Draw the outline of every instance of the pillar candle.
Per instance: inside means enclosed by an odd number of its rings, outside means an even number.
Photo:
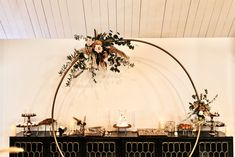
[[[16,136],[16,126],[15,125],[11,125],[11,129],[10,127],[11,131],[11,136]]]

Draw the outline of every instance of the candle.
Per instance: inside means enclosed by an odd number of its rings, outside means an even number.
[[[132,118],[132,130],[135,131],[136,131],[135,120],[135,111],[132,111],[131,120]]]
[[[105,109],[106,114],[107,126],[107,130],[111,130],[111,124],[110,113],[110,109],[108,108]]]
[[[165,129],[165,125],[164,121],[160,121],[159,124],[159,129],[164,130]]]
[[[70,120],[69,125],[69,130],[75,130],[75,121],[74,120]]]
[[[9,132],[11,132],[11,136],[16,136],[16,126],[15,125],[11,125],[11,129],[10,127],[11,131]]]

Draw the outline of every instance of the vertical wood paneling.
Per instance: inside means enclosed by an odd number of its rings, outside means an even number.
[[[161,35],[163,23],[163,20],[164,16],[163,18],[165,8],[165,4],[167,4],[166,1],[168,0],[157,0],[159,1],[154,1],[154,3],[152,7],[153,13],[153,17],[154,21],[153,25],[151,29],[153,30],[153,34],[152,37],[157,36],[155,37],[160,37]]]
[[[63,23],[63,24],[65,35],[66,38],[70,38],[74,35],[72,35],[71,22],[69,17],[69,13],[67,9],[67,0],[58,0],[58,3],[59,9],[61,13],[60,13]]]
[[[62,18],[62,15],[61,10],[59,4],[59,0],[54,0],[52,1],[50,0],[51,4],[50,2],[51,14],[52,14],[54,18],[53,22],[55,23],[55,28],[57,29],[56,31],[59,38],[65,38],[66,36],[65,31],[64,22]]]
[[[197,36],[200,37],[205,37],[209,26],[210,26],[211,18],[212,18],[212,14],[213,14],[216,2],[216,0],[209,0],[205,8],[205,13],[201,22],[200,25],[199,31]]]
[[[101,0],[90,0],[90,3],[87,3],[86,8],[86,15],[88,16],[86,16],[88,20],[87,20],[90,25],[88,23],[88,30],[90,30],[90,34],[88,34],[94,36],[94,31],[92,30],[96,29],[97,33],[98,33],[102,32],[101,19],[100,1]]]
[[[24,12],[23,17],[26,17],[27,20],[24,21],[27,21],[27,24],[24,24],[28,26],[28,28],[25,28],[34,34],[32,35],[34,36],[29,37],[32,38],[32,37],[36,38],[36,34],[35,29],[32,22],[32,18],[29,12],[28,6],[26,2],[26,0],[24,0],[24,5],[22,6],[23,8],[21,9],[25,10],[22,12]],[[27,34],[29,34],[28,32]]]
[[[191,0],[182,0],[182,6],[180,8],[181,11],[179,19],[177,26],[177,28],[176,32],[175,37],[183,37],[184,31],[186,27],[186,24],[188,19],[188,15],[191,4]]]
[[[208,1],[200,0],[199,3],[197,11],[195,18],[193,22],[193,25],[190,36],[192,36],[197,37],[200,31],[201,25],[202,22],[205,15],[206,8],[208,4]]]
[[[117,14],[117,32],[118,32],[124,36],[125,30],[125,19],[124,14],[125,10],[124,6],[125,8],[125,0],[116,0]]]
[[[46,19],[45,17],[46,26],[48,29],[50,34],[49,34],[51,38],[58,38],[58,34],[55,22],[54,17],[52,10],[52,7],[50,3],[50,0],[42,0],[41,2],[43,10],[43,14],[45,13],[44,17],[45,15]]]
[[[7,37],[8,38],[13,38],[15,37],[14,32],[15,34],[14,28],[14,26],[13,28],[11,23],[12,23],[11,17],[10,19],[11,10],[7,10],[6,3],[3,2],[5,1],[0,0],[0,11],[1,9],[0,14],[1,26],[3,30],[4,30]]]
[[[214,32],[214,35],[212,36],[223,36],[223,34],[221,34],[224,24],[227,19],[228,14],[230,10],[233,0],[224,0],[224,4],[221,12],[220,17],[216,26],[216,28]]]
[[[224,1],[218,0],[216,0],[215,7],[214,7],[212,16],[210,22],[209,26],[207,30],[206,35],[208,37],[213,37],[215,29],[216,29],[217,22],[221,13],[221,12],[223,5]]]
[[[100,3],[100,8],[99,6],[100,12],[100,19],[101,23],[100,21],[101,25],[101,32],[108,32],[109,30],[109,17],[108,19],[109,13],[107,5],[108,7],[108,0],[101,0],[99,1]]]
[[[229,13],[226,18],[226,22],[225,20],[224,25],[222,31],[221,35],[222,34],[225,34],[223,35],[228,36],[232,27],[230,26],[232,26],[235,15],[235,0],[233,0],[233,2],[230,9],[229,8]]]
[[[42,37],[45,38],[49,38],[51,37],[50,32],[47,21],[44,11],[42,4],[42,1],[40,0],[32,0],[34,7],[36,13],[41,27],[42,33]]]
[[[172,17],[174,10],[175,5],[173,4],[177,1],[173,0],[167,0],[165,11],[165,14],[162,27],[161,37],[169,37],[170,34],[171,20],[173,20],[173,17]]]
[[[6,33],[3,26],[1,20],[0,23],[0,39],[6,39],[7,38]]]
[[[200,1],[201,0],[192,0],[191,3],[190,9],[188,15],[187,14],[188,18],[186,22],[186,26],[184,32],[184,37],[190,37],[191,35],[191,31],[192,33],[193,26],[197,13]]]
[[[2,1],[2,3],[0,5],[2,5],[3,9],[3,13],[4,12],[6,16],[7,22],[9,25],[9,29],[12,31],[9,33],[13,33],[10,35],[11,34],[7,35],[11,38],[18,38],[22,35],[21,34],[19,30],[18,24],[16,22],[16,14],[20,14],[20,12],[15,12],[13,7],[10,3],[10,1]]]
[[[131,37],[135,37],[136,38],[138,37],[140,28],[139,29],[140,17],[140,9],[141,5],[140,7],[141,3],[140,4],[141,0],[132,0],[132,5],[133,3],[132,10],[132,20],[131,25],[132,23],[131,30]]]
[[[72,28],[72,32],[73,36],[75,34],[86,35],[86,31],[84,19],[84,15],[82,3],[82,0],[69,0],[67,1],[69,10],[71,23]]]
[[[141,10],[141,14],[140,21],[141,19],[140,28],[140,36],[138,37],[144,37],[146,36],[153,37],[156,35],[160,36],[160,31],[162,24],[163,17],[165,6],[165,4],[167,0],[155,1],[149,1],[143,0],[142,3]]]
[[[173,6],[174,8],[172,12],[172,16],[171,14],[172,17],[170,22],[169,33],[169,37],[175,37],[175,36],[177,33],[178,26],[180,18],[183,0],[179,0],[176,2],[174,2],[174,6]]]
[[[43,6],[46,16],[47,20],[47,24],[49,28],[50,36],[53,38],[58,38],[60,33],[58,33],[57,24],[56,26],[55,16],[53,10],[52,5],[50,0],[43,0],[42,2]]]
[[[230,37],[234,37],[235,35],[235,18],[234,16],[233,21],[230,28],[229,27],[229,31],[228,36]]]
[[[4,38],[5,35],[6,40],[8,38],[6,34],[6,32],[4,28],[5,25],[7,24],[6,19],[3,18],[5,17],[4,14],[2,7],[3,7],[1,0],[0,1],[0,11],[1,9],[0,14],[0,26],[2,31],[0,32],[4,32],[0,34],[2,34],[1,37],[2,38]]]
[[[67,18],[69,30],[70,36],[71,37],[73,37],[74,34],[72,34],[72,29],[71,20],[70,13],[68,5],[68,0],[66,0],[65,4],[66,12],[65,14],[67,15],[68,19]]]
[[[40,38],[44,37],[43,35],[41,23],[40,23],[38,15],[36,11],[36,6],[34,2],[32,1],[34,0],[27,0],[26,3],[26,5],[28,9],[28,13],[31,18],[32,27],[34,28],[34,33],[35,31],[36,38]]]
[[[109,30],[113,30],[113,32],[118,32],[123,36],[127,38],[134,37],[230,37],[234,35],[235,0],[149,0],[0,0],[0,14],[1,26],[0,30],[2,38],[72,38],[74,34],[90,35],[94,34],[93,30],[95,29],[99,32],[108,32]]]
[[[144,0],[140,0],[140,5],[139,20],[139,28],[138,37],[142,37],[144,36],[143,32],[145,31],[143,31],[144,29],[147,30],[146,16],[147,18],[149,15],[149,8],[148,3]]]
[[[86,21],[87,33],[89,36],[93,36],[94,34],[93,28],[94,29],[95,29],[99,32],[101,32],[101,28],[100,11],[100,0],[82,0],[82,1],[84,5],[84,13],[85,17],[84,15]]]
[[[133,14],[132,0],[125,0],[125,9],[124,7],[125,11],[125,17],[124,15],[125,21],[125,29],[124,36],[128,38],[129,37],[131,37],[132,27],[132,23],[131,25],[133,16],[132,12]]]
[[[40,24],[42,35],[43,38],[51,38],[51,34],[49,29],[48,24],[47,18],[45,14],[45,11],[42,0],[32,0],[33,6],[39,22]]]
[[[108,4],[109,18],[109,27],[111,28],[108,28],[114,32],[117,32],[117,27],[116,23],[117,19],[116,16],[117,18],[116,13],[116,0],[108,0]]]

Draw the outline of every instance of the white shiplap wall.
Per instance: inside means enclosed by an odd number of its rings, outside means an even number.
[[[213,37],[235,37],[235,0],[0,0],[0,38],[4,39],[13,38],[72,38],[74,34],[93,35],[93,29],[95,29],[99,32],[103,32],[111,30],[116,31],[127,37]]]

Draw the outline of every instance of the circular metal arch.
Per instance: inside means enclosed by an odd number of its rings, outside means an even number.
[[[152,46],[160,50],[169,56],[182,68],[189,80],[192,86],[196,96],[197,100],[199,100],[199,96],[195,85],[191,77],[186,69],[180,61],[169,52],[161,47],[149,42],[141,40],[135,39],[123,39],[123,41],[130,41],[142,43]],[[76,57],[71,63],[70,65],[63,74],[56,89],[53,100],[51,112],[51,118],[54,119],[54,111],[56,103],[57,96],[62,83],[64,79],[68,72],[77,61],[78,61],[79,57]],[[59,151],[62,157],[64,157],[63,152],[61,150],[57,140],[55,129],[54,123],[52,123],[52,131],[53,135],[57,148]],[[191,154],[193,153],[192,151]]]

